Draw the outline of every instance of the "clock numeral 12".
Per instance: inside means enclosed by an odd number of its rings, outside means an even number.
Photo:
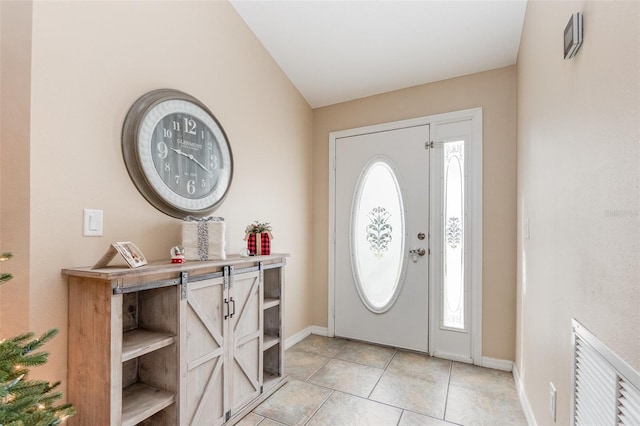
[[[197,134],[196,129],[197,125],[195,121],[196,120],[190,119],[192,118],[183,117],[183,120],[185,129],[185,133],[195,135]],[[181,131],[181,127],[179,121],[172,120],[172,124],[174,132],[175,131]],[[167,136],[167,131],[166,133],[165,131],[165,136]],[[171,132],[171,130],[168,131]]]
[[[184,117],[185,132],[189,134],[196,135],[196,122],[192,119]]]

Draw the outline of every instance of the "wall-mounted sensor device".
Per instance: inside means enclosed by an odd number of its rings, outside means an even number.
[[[583,20],[581,12],[575,12],[571,17],[564,30],[564,59],[569,59],[574,57],[577,53],[582,43],[583,35]]]

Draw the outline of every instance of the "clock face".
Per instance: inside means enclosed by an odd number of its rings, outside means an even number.
[[[220,177],[219,161],[221,154],[221,150],[212,130],[198,118],[186,113],[173,113],[162,117],[152,132],[150,140],[150,153],[155,169],[163,184],[179,196],[189,199],[198,199],[208,196],[216,187]]]
[[[228,190],[232,176],[232,162],[231,151],[224,131],[206,107],[194,98],[180,92],[169,90],[158,90],[145,95],[134,104],[127,118],[123,132],[123,153],[131,178],[145,198],[162,211],[175,217],[210,212],[222,201]]]

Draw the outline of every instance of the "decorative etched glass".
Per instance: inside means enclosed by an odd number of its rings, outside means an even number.
[[[391,214],[383,207],[375,207],[368,215],[371,222],[366,228],[367,234],[367,240],[370,244],[370,248],[376,258],[380,259],[388,249],[388,245],[392,240],[392,234],[393,228],[389,221]]]
[[[464,223],[465,219],[464,202],[465,193],[464,164],[464,140],[444,143],[444,177],[443,181],[444,189],[444,236],[443,265],[444,275],[442,297],[443,327],[458,329],[465,329],[464,240]]]
[[[384,158],[378,157],[368,164],[362,172],[354,197],[351,225],[352,264],[356,287],[363,302],[369,310],[378,313],[388,310],[392,305],[401,287],[401,282],[405,241],[404,206],[398,181],[394,170]]]

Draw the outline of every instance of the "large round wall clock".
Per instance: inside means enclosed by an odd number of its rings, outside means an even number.
[[[125,165],[132,180],[139,191],[154,207],[171,216],[181,218],[190,215],[203,215],[211,212],[222,203],[229,189],[233,173],[233,165],[231,149],[223,128],[203,103],[188,94],[173,89],[159,89],[145,94],[135,102],[128,113],[124,122],[122,137],[122,148]]]

